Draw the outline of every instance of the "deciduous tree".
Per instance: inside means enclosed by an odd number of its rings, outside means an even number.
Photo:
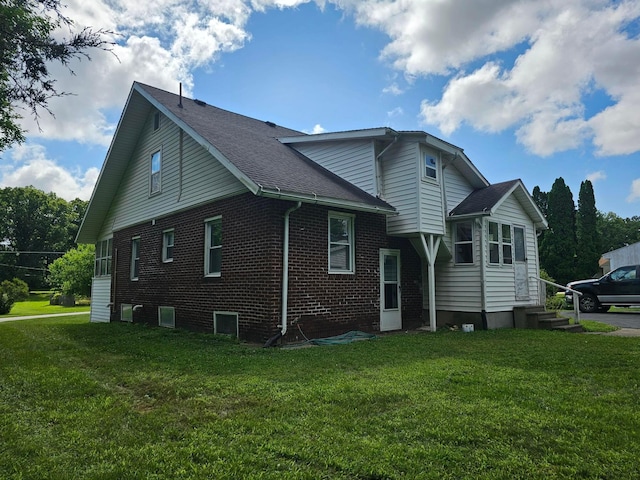
[[[52,98],[68,94],[57,89],[55,80],[50,76],[49,67],[53,62],[57,62],[69,68],[71,60],[82,57],[89,59],[88,50],[94,48],[108,49],[113,43],[107,39],[110,32],[85,28],[75,32],[73,21],[62,14],[60,0],[1,0],[0,5],[0,152],[13,144],[24,141],[24,132],[19,123],[22,109],[37,119],[41,110],[49,111],[47,102]]]

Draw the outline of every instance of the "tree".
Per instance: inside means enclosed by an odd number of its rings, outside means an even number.
[[[60,0],[1,0],[0,5],[0,152],[15,143],[24,142],[24,132],[18,123],[21,116],[19,110],[27,109],[37,121],[40,108],[52,113],[48,108],[48,101],[52,98],[68,94],[56,89],[55,81],[50,77],[48,66],[51,62],[58,62],[69,68],[70,61],[77,58],[91,59],[85,51],[92,48],[108,50],[113,43],[105,39],[111,32],[86,28],[74,33],[72,29],[73,21],[62,14]],[[69,38],[58,39],[61,28],[69,31]]]
[[[576,264],[577,278],[589,278],[598,272],[598,262],[602,254],[601,250],[597,225],[597,212],[594,193],[592,183],[588,180],[581,183],[578,200],[578,207],[576,221],[576,230],[577,252]]]
[[[599,212],[597,220],[597,226],[601,240],[601,253],[605,253],[640,241],[640,217],[636,216],[629,218],[623,218],[612,212],[604,214]]]
[[[47,265],[71,248],[75,246],[75,239],[80,221],[80,215],[84,213],[87,202],[77,199],[69,203],[52,193],[45,193],[32,187],[8,187],[0,190],[0,266],[0,281],[18,276],[28,282],[32,289],[45,287],[44,274],[47,270]]]
[[[95,245],[80,244],[77,249],[73,249],[69,251],[64,255],[53,262],[49,267],[50,274],[48,278],[49,283],[58,291],[65,295],[90,296],[91,290],[91,283],[94,269]]]
[[[575,206],[571,191],[560,176],[554,183],[548,195],[547,217],[549,226],[549,230],[545,235],[540,244],[540,259],[541,267],[545,269],[551,277],[555,278],[558,283],[565,284],[575,279],[576,272],[575,267],[576,243],[575,234]]]
[[[28,285],[23,281],[15,277],[12,281],[4,280],[0,285],[0,314],[8,314],[16,301],[25,300],[28,298],[29,292]]]

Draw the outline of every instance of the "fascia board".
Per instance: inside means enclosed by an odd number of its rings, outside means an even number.
[[[490,183],[475,166],[464,152],[464,150],[450,143],[428,134],[426,134],[424,140],[426,144],[446,153],[447,153],[463,160],[465,164],[464,170],[466,170],[466,176],[470,175],[480,182],[479,184],[475,184],[476,187],[489,186]]]
[[[359,130],[341,132],[335,132],[318,134],[314,134],[277,138],[281,143],[286,144],[304,143],[330,141],[377,138],[383,138],[397,134],[394,130],[387,128],[379,128],[375,129]]]
[[[180,119],[170,110],[152,96],[142,87],[137,84],[133,87],[155,107],[183,130],[211,154],[235,177],[254,194],[258,193],[259,186],[238,168],[228,159],[212,144],[198,133],[186,123]]]
[[[506,199],[515,192],[519,201],[525,203],[524,208],[525,210],[536,226],[544,229],[548,228],[548,224],[544,216],[527,191],[521,180],[518,180],[506,194],[496,203],[492,209],[492,214],[495,213]]]

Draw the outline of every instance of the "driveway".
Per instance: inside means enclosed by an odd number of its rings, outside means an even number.
[[[621,329],[616,332],[611,332],[610,335],[621,336],[640,336],[640,309],[636,308],[626,308],[619,311],[603,313],[581,313],[580,318],[584,320],[592,320],[619,327]],[[574,317],[574,311],[564,310],[560,314],[566,317]]]

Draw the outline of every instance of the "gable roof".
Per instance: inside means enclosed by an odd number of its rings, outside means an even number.
[[[396,212],[392,206],[362,190],[307,158],[292,148],[278,141],[278,137],[305,135],[300,132],[217,108],[198,100],[191,99],[150,86],[134,82],[99,176],[76,241],[80,243],[91,243],[95,242],[135,148],[146,118],[153,108],[157,109],[206,149],[250,191],[256,195],[300,201],[350,209],[390,214]]]
[[[500,206],[509,196],[513,194],[533,221],[537,228],[547,229],[547,221],[529,194],[521,180],[519,179],[490,185],[476,190],[470,194],[448,214],[450,219],[457,219],[468,217],[489,216],[494,214]]]

